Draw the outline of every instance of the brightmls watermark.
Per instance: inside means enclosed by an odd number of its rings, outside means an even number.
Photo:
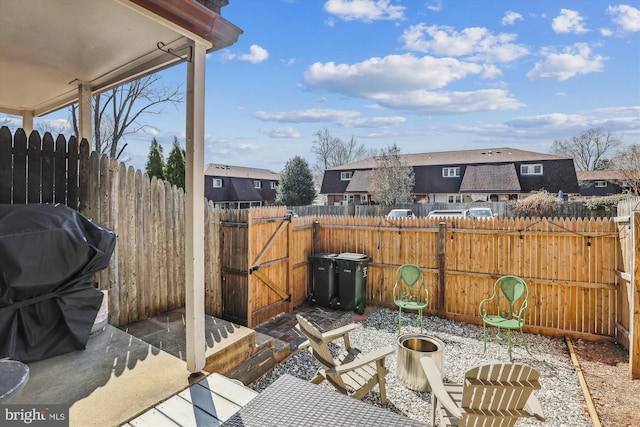
[[[9,427],[20,426],[53,427],[69,427],[69,405],[6,405],[0,404],[0,425]]]

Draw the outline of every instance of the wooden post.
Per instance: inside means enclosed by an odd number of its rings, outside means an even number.
[[[319,221],[314,221],[313,226],[313,254],[321,252],[321,246],[320,229],[320,225]]]
[[[630,305],[631,311],[631,318],[629,334],[629,355],[630,379],[640,379],[640,282],[640,211],[632,211],[630,214],[633,242],[633,247],[632,251],[633,255],[631,281],[629,285],[632,291]]]
[[[445,282],[446,250],[446,222],[439,222],[438,247],[438,316],[443,318],[445,313]]]
[[[192,60],[187,65],[186,140],[185,209],[185,310],[186,332],[186,353],[187,369],[193,373],[201,372],[205,365],[205,318],[204,295],[204,137],[205,73],[206,51],[204,45],[194,41]]]
[[[79,113],[78,130],[79,135],[77,135],[78,140],[86,139],[90,142],[93,141],[92,118],[92,92],[91,87],[86,84],[80,84],[78,87],[78,109]]]

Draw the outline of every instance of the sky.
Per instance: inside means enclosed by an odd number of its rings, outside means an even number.
[[[244,31],[236,44],[206,56],[205,162],[282,171],[287,160],[300,155],[312,165],[317,160],[311,150],[317,132],[327,129],[332,136],[379,150],[396,144],[403,154],[504,147],[548,153],[554,140],[570,138],[597,126],[611,131],[626,144],[640,143],[640,0],[578,0],[230,0],[220,14]],[[175,135],[184,147],[185,104],[142,119],[149,126],[145,132],[127,136],[127,156],[136,168],[144,168],[151,138],[157,138],[167,156]],[[162,85],[187,85],[185,64],[160,72]],[[39,120],[66,120],[66,112],[57,112]]]

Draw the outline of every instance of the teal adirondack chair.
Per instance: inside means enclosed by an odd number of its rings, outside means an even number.
[[[399,309],[398,318],[398,334],[400,334],[402,323],[411,321],[411,318],[403,314],[403,310],[410,310],[418,312],[418,319],[420,326],[421,334],[423,330],[423,309],[427,307],[429,298],[428,291],[424,285],[424,276],[422,270],[418,266],[411,264],[405,264],[398,268],[396,275],[396,282],[393,290],[394,302]]]
[[[527,283],[522,279],[516,276],[503,276],[498,279],[494,285],[493,295],[489,298],[482,300],[479,306],[479,314],[483,321],[484,343],[484,352],[485,354],[488,340],[505,341],[501,334],[501,330],[506,328],[510,362],[512,359],[512,347],[514,344],[523,345],[528,353],[530,354],[522,328],[525,323],[524,316],[524,312],[528,305],[529,289]],[[487,325],[498,328],[495,337],[487,337]],[[516,329],[520,331],[521,341],[513,341],[511,331]]]

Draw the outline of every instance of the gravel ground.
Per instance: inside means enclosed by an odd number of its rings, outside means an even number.
[[[535,392],[542,405],[546,419],[544,423],[532,419],[519,419],[517,426],[593,426],[588,414],[576,372],[571,362],[567,346],[563,340],[536,335],[527,335],[527,341],[532,357],[520,346],[515,346],[513,352],[514,361],[527,364],[539,370],[542,389]],[[438,338],[444,342],[444,381],[461,383],[467,369],[482,364],[508,361],[507,346],[494,342],[488,342],[487,353],[483,354],[483,331],[481,326],[427,316],[424,320],[425,326],[424,333]],[[429,392],[415,392],[404,386],[396,377],[396,353],[386,358],[386,363],[390,371],[386,378],[388,403],[386,409],[430,424],[431,397]],[[362,326],[350,332],[351,344],[365,353],[386,345],[397,346],[397,312],[389,309],[378,309],[361,322]],[[253,387],[257,392],[262,390],[285,373],[307,380],[313,377],[319,365],[307,350],[303,350],[296,353],[258,381]],[[377,386],[362,399],[367,403],[382,407]],[[419,328],[412,325],[403,326],[402,333],[420,333]],[[338,326],[353,322],[349,314]],[[342,350],[337,344],[330,349],[337,353]],[[332,387],[325,381],[321,386]],[[342,339],[334,343],[342,345]]]

